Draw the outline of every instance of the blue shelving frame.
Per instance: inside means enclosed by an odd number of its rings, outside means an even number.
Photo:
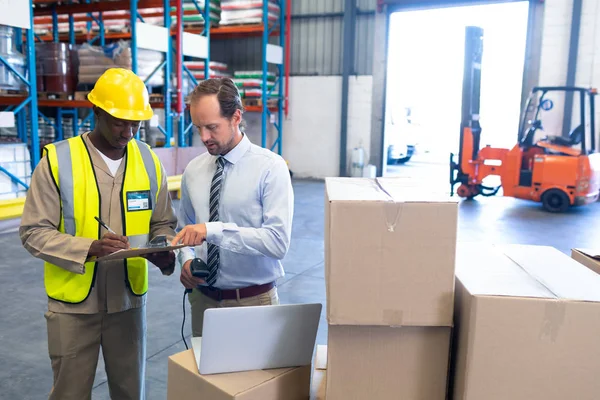
[[[269,0],[263,0],[263,24],[264,28],[262,38],[262,106],[263,104],[261,123],[261,141],[262,147],[267,147],[268,133],[267,127],[268,121],[272,114],[268,107],[268,99],[277,98],[277,117],[274,126],[277,136],[270,149],[272,152],[277,146],[277,152],[280,156],[282,152],[283,128],[283,99],[285,98],[284,87],[284,80],[285,46],[285,39],[286,33],[285,28],[286,4],[285,0],[278,0],[277,2],[280,8],[279,21],[272,26],[269,26],[268,13]],[[267,85],[269,69],[267,59],[267,50],[269,43],[269,38],[274,30],[279,28],[279,45],[282,50],[282,62],[276,65],[276,76],[275,85],[269,91]],[[272,92],[278,88],[278,95],[273,97]]]
[[[179,147],[186,147],[192,145],[192,132],[193,125],[190,117],[189,112],[183,104],[186,94],[182,93],[183,88],[179,88],[178,95],[178,101],[182,103],[183,110],[178,113],[178,132],[177,134]],[[200,36],[205,36],[207,43],[207,55],[204,59],[205,64],[204,69],[205,80],[209,76],[210,66],[210,30],[211,26],[210,19],[210,0],[205,0],[203,10],[197,0],[190,0],[189,3],[193,4],[198,12],[203,16],[204,22],[204,28]],[[185,58],[181,47],[179,52],[180,58],[177,60],[175,68],[181,68],[183,75],[182,79],[188,79],[194,86],[198,85],[198,81],[184,64]],[[177,41],[179,46],[183,46],[183,9],[178,10],[178,22],[181,20],[177,25],[177,34],[182,39]],[[183,6],[184,0],[181,1]]]
[[[26,56],[26,76],[24,76],[13,68],[1,55],[0,62],[13,74],[27,85],[28,89],[28,93],[26,97],[20,104],[13,106],[8,106],[4,111],[11,111],[15,114],[18,136],[22,142],[28,143],[31,155],[30,158],[32,169],[36,166],[40,158],[40,149],[39,136],[37,135],[38,127],[38,105],[35,56],[33,14],[33,10],[30,14],[30,29],[26,29],[26,43],[22,41],[23,33],[21,28],[15,28],[16,47],[22,52],[25,50]],[[28,189],[28,185],[3,167],[0,171],[6,174],[14,182]],[[29,143],[27,132],[27,110],[29,116],[31,133],[31,142]],[[33,0],[28,0],[31,7],[33,7]]]

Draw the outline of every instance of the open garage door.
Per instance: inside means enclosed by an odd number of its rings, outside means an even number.
[[[463,83],[465,26],[481,26],[485,33],[485,49],[482,63],[481,118],[484,131],[482,141],[498,147],[512,146],[516,140],[520,113],[526,49],[529,6],[527,1],[483,5],[403,10],[390,14],[389,22],[383,158],[387,165],[384,176],[402,176],[421,181],[426,181],[431,185],[447,185],[448,169],[447,154],[458,151],[461,114],[461,104]]]

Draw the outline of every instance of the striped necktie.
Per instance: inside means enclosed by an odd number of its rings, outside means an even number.
[[[212,180],[210,191],[210,205],[209,210],[210,213],[209,222],[218,221],[219,219],[219,202],[221,185],[223,177],[223,171],[226,160],[222,157],[218,157],[216,163],[217,165],[215,173]],[[207,244],[207,263],[209,270],[209,274],[206,280],[207,284],[212,287],[216,280],[219,264],[219,246],[212,244]]]

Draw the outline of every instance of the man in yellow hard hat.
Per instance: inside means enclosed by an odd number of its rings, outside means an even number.
[[[167,179],[163,166],[148,145],[133,139],[143,121],[153,117],[147,89],[142,80],[131,71],[123,69],[108,69],[98,80],[89,97],[97,121],[93,131],[46,146],[41,160],[33,173],[20,228],[20,237],[25,248],[34,256],[44,260],[44,283],[48,299],[47,326],[49,354],[55,382],[48,398],[64,400],[90,400],[100,349],[104,358],[111,399],[143,399],[146,350],[146,326],[145,307],[148,284],[148,259],[166,275],[172,274],[176,262],[173,252],[156,253],[143,258],[96,262],[97,258],[120,250],[145,244],[158,235],[165,235],[168,241],[174,237],[177,224],[167,187]]]

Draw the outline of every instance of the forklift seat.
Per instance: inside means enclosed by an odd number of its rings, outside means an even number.
[[[568,138],[563,137],[561,136],[557,136],[551,137],[551,143],[561,146],[567,147],[571,147],[577,145],[581,143],[583,138],[584,130],[583,126],[579,125],[571,131]]]

